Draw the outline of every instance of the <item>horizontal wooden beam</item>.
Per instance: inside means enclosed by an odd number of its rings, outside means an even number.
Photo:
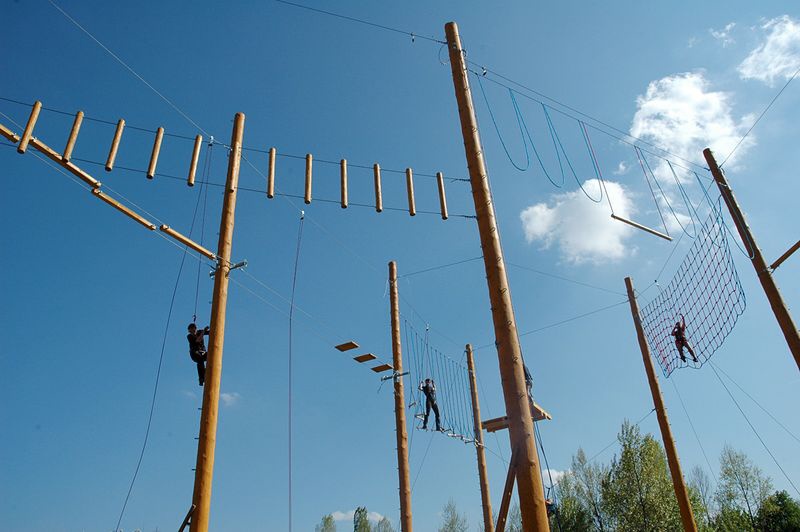
[[[508,419],[507,416],[486,420],[481,422],[483,429],[489,432],[494,432],[508,428]],[[533,421],[551,420],[552,416],[535,403],[532,403],[532,417]]]
[[[151,222],[132,210],[106,195],[97,189],[92,189],[92,194],[105,202],[150,230],[156,230],[156,225]]]
[[[612,213],[611,218],[627,224],[631,226],[649,233],[669,241],[674,240],[670,236],[648,227],[633,221],[616,215]]]
[[[20,137],[5,126],[0,123],[0,134],[5,138],[15,144],[20,141]]]
[[[212,260],[217,260],[217,255],[189,238],[166,225],[161,225],[159,229],[173,238],[178,241],[194,250]]]

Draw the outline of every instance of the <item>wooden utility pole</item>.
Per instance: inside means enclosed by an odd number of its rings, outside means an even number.
[[[524,530],[539,532],[550,531],[537,451],[535,443],[534,428],[528,396],[526,390],[522,356],[496,218],[469,83],[467,66],[456,23],[450,22],[445,25],[446,37],[469,173],[488,285],[506,412],[508,417],[511,448],[517,451],[516,473],[519,500]]]
[[[749,254],[757,275],[797,365],[800,370],[800,334],[784,302],[770,270],[754,238],[732,191],[722,171],[719,167],[710,149],[706,148],[703,153],[742,240]]]
[[[390,300],[391,310],[391,328],[394,374],[393,373],[396,427],[396,435],[401,521],[401,532],[412,532],[411,490],[409,470],[408,449],[408,440],[406,428],[405,405],[402,371],[402,355],[400,321],[399,300],[397,281],[397,266],[395,261],[390,261],[389,266]]]
[[[692,510],[687,488],[684,481],[676,449],[659,385],[652,361],[650,351],[641,322],[638,305],[635,294],[631,277],[626,277],[625,281],[628,297],[646,372],[667,457],[673,485],[680,511],[684,532],[697,532],[697,528]]]
[[[474,364],[472,348],[471,344],[466,344],[466,350],[467,362],[470,379],[470,386],[472,402],[474,429],[474,436],[478,467],[484,522],[484,532],[494,532],[494,526],[492,514],[491,502],[483,439],[483,431],[481,421],[476,376]]]
[[[235,212],[245,116],[243,113],[236,113],[234,121],[219,235],[217,255],[218,259],[215,278],[211,314],[208,356],[205,378],[193,496],[192,504],[196,507],[191,518],[190,532],[207,532],[209,528],[209,520],[218,415],[227,298]]]

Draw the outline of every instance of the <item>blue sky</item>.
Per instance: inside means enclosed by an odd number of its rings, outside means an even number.
[[[113,211],[37,157],[0,146],[4,256],[0,398],[4,437],[0,446],[0,522],[13,531],[111,530],[116,523],[144,437],[170,300],[183,252]],[[467,177],[450,71],[438,44],[270,2],[63,3],[63,8],[204,130],[227,142],[234,113],[246,113],[245,146],[362,165]],[[384,4],[345,1],[309,4],[422,35],[443,38],[443,23],[457,20],[470,61],[670,151],[681,166],[700,162],[706,145],[723,158],[800,64],[800,16],[791,2],[702,2],[531,5],[513,1],[500,9],[483,2]],[[400,275],[481,255],[474,220],[351,207],[315,201],[306,211],[296,297],[294,359],[294,525],[308,531],[326,512],[344,515],[360,505],[398,522],[392,403],[389,387],[331,347],[350,337],[385,360],[391,357],[385,264],[397,259]],[[287,529],[287,313],[301,200],[240,192],[233,255],[250,263],[231,283],[212,512],[214,531]],[[692,239],[672,244],[609,220],[607,204],[593,204],[569,177],[562,189],[553,188],[535,163],[520,173],[507,158],[473,75],[473,87],[507,261],[624,294],[625,275],[641,289],[651,284],[674,249],[658,283],[666,287]],[[521,337],[537,399],[555,418],[540,427],[551,469],[563,472],[579,445],[591,456],[611,442],[624,419],[638,420],[652,408],[628,307],[620,306]],[[2,10],[7,53],[0,58],[0,96],[114,122],[191,137],[198,129],[45,1],[4,3]],[[191,500],[200,392],[184,340],[199,285],[198,320],[207,322],[211,289],[208,268],[189,256],[182,274],[167,339],[149,442],[121,529],[166,530],[178,525]],[[800,96],[793,83],[724,166],[769,263],[798,239],[796,127]],[[745,256],[735,255],[749,307],[713,361],[797,435],[798,371]],[[465,342],[480,346],[493,343],[489,305],[480,260],[401,280],[402,312],[420,331],[429,323],[431,345],[460,361]],[[473,448],[448,438],[416,432],[411,451],[414,520],[417,530],[435,530],[441,508],[451,497],[477,528],[481,511]],[[708,367],[672,374],[713,468],[724,443],[747,452],[781,488],[793,491]],[[109,188],[186,234],[202,189],[165,177],[144,179],[153,135],[128,128],[114,172],[78,161]],[[624,300],[622,296],[508,266],[520,332],[533,331]],[[652,227],[660,223],[632,148],[591,128],[589,132],[615,208]],[[733,386],[733,392],[790,478],[798,485],[797,443]],[[525,156],[509,93],[489,74],[483,85],[509,153],[518,165]],[[706,462],[672,383],[660,380],[684,469]],[[501,415],[502,401],[495,351],[490,347],[476,350],[484,417]],[[590,195],[594,177],[576,120],[551,110],[556,127]],[[104,162],[114,126],[86,121],[73,157]],[[550,170],[557,168],[540,105],[518,95],[520,109]],[[191,151],[191,141],[166,137],[158,172],[183,177]],[[61,151],[73,117],[43,111],[35,135]],[[508,440],[488,436],[490,479],[496,506],[505,474]],[[302,195],[302,160],[278,158],[278,190]],[[315,198],[338,200],[338,167],[315,164]],[[239,185],[263,191],[266,155],[250,150]],[[789,307],[800,297],[797,256],[775,273]],[[372,202],[372,171],[350,168],[350,202]],[[467,183],[453,181],[446,186],[451,214],[474,212]],[[214,246],[222,195],[209,188],[203,241]],[[403,174],[384,173],[385,206],[405,207]],[[435,181],[420,175],[416,181],[418,210],[438,210]],[[209,180],[224,180],[225,147],[215,147]],[[1,113],[24,125],[27,108],[0,100]],[[693,202],[703,200],[697,184],[683,182]],[[653,415],[641,425],[657,434]],[[662,179],[672,201],[679,191]],[[658,176],[669,170],[652,158]],[[610,460],[613,446],[598,458]]]

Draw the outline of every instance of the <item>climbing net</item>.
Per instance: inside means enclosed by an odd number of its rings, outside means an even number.
[[[718,210],[713,209],[709,217],[669,285],[639,312],[647,339],[666,377],[679,367],[701,367],[720,347],[746,308],[746,298],[737,273],[726,236],[727,229]],[[696,362],[687,349],[683,349],[685,360],[681,360],[675,339],[671,334],[675,324],[684,318],[686,323],[685,338],[697,358]]]
[[[474,428],[468,369],[463,365],[430,344],[428,327],[423,333],[416,330],[410,321],[403,317],[403,331],[406,357],[409,362],[408,367],[411,387],[410,400],[407,408],[413,411],[414,427],[421,430],[426,410],[426,396],[419,388],[424,379],[433,379],[436,390],[436,400],[440,414],[442,433],[467,443],[473,443]],[[435,413],[431,410],[428,422],[428,429],[435,427]]]

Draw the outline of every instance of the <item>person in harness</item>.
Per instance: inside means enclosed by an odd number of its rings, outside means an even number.
[[[424,414],[422,429],[426,431],[430,412],[433,409],[435,416],[436,431],[441,431],[440,414],[436,400],[436,389],[434,381],[427,377],[424,382],[420,382],[418,389],[424,393],[426,399],[426,403],[425,416]]]
[[[187,339],[189,344],[189,351],[190,357],[197,365],[198,378],[200,387],[204,385],[205,365],[207,358],[207,353],[203,337],[209,335],[210,330],[208,326],[202,329],[198,329],[195,323],[191,323],[188,327]]]
[[[687,341],[685,332],[686,326],[684,315],[681,315],[681,320],[677,322],[670,334],[675,337],[675,344],[682,362],[686,362],[687,360],[684,354],[684,348],[688,350],[694,362],[699,362],[693,350]]]

